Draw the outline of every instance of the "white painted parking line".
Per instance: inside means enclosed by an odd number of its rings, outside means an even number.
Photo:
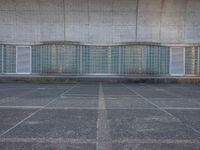
[[[191,139],[187,140],[189,139],[184,140],[172,139],[124,139],[120,140],[113,140],[112,143],[117,143],[124,144],[122,143],[131,144],[200,144],[200,140]]]
[[[68,96],[61,96],[60,98],[64,99],[71,98],[98,98],[98,96],[79,96],[81,95],[75,96],[70,95]]]
[[[46,88],[38,88],[38,90],[46,90]]]
[[[102,84],[101,82],[99,85],[99,103],[98,107],[99,111],[98,112],[97,129],[97,142],[96,147],[97,145],[97,150],[112,150],[112,143],[108,142],[111,141],[110,133],[110,129],[109,125],[107,121],[107,113],[105,100],[104,98],[104,94]]]
[[[38,143],[43,144],[41,143],[58,144],[95,144],[99,141],[95,139],[81,139],[63,138],[0,138],[0,143]],[[106,141],[103,143],[108,143],[108,142],[112,144],[144,144],[198,144],[198,145],[200,144],[200,140],[190,139],[179,140],[175,139],[119,139],[121,140],[116,140]],[[105,150],[107,150],[106,148]]]
[[[139,95],[134,95],[136,94],[132,95],[120,95],[116,94],[114,95],[105,95],[105,97],[139,97]]]
[[[159,107],[166,110],[200,110],[200,108],[196,108],[188,107],[190,108],[182,107]]]
[[[98,107],[51,107],[51,106],[43,108],[45,107],[42,106],[0,106],[0,109],[38,109],[42,108],[44,110],[67,110],[71,109],[78,110],[98,110]]]
[[[39,109],[43,107],[44,106],[0,106],[0,109]]]
[[[9,142],[16,143],[52,143],[50,144],[56,143],[56,144],[60,143],[64,143],[71,144],[69,143],[76,144],[86,144],[91,143],[96,144],[96,140],[94,139],[78,139],[66,138],[68,139],[64,138],[0,138],[0,143],[5,143]]]
[[[0,106],[0,109],[38,109],[43,108],[43,110],[67,110],[71,109],[78,110],[105,110],[104,108],[92,107],[61,107],[51,106],[53,107],[49,106],[44,108],[43,106]],[[130,108],[132,107],[124,108],[126,107],[117,108],[119,107],[113,108],[111,107],[106,109],[113,110],[159,110],[156,108],[152,108],[138,107],[136,108],[137,107]],[[159,107],[166,110],[200,110],[200,108],[193,108],[177,107]]]
[[[93,94],[65,94],[61,97],[75,96],[79,96],[83,97],[81,96],[92,97],[90,96],[98,97],[98,93],[97,95]]]

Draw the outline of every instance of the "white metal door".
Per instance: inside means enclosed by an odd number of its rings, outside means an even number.
[[[170,56],[171,54],[170,61],[170,74],[176,76],[181,76],[185,75],[185,48],[181,48],[176,47],[172,48],[171,49]]]
[[[17,46],[16,51],[16,72],[20,74],[27,74],[31,73],[31,47],[27,46]]]

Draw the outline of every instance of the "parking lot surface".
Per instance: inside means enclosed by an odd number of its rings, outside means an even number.
[[[36,84],[0,83],[0,150],[170,150],[200,150],[200,86],[194,85],[168,84],[132,84],[90,83],[61,84]]]

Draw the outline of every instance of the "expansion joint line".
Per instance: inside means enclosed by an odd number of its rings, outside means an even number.
[[[1,134],[0,133],[0,138],[6,134],[20,125],[27,120],[35,115],[41,111],[54,102],[61,96],[62,96],[70,91],[77,86],[77,84],[68,89],[64,92],[55,98],[45,105],[35,111],[25,118],[16,124],[12,127],[7,130]]]
[[[151,101],[147,98],[143,96],[134,90],[124,84],[122,85],[131,91],[135,93],[137,93],[138,97],[139,96],[144,100],[154,106],[159,110],[165,113],[166,114],[167,114],[173,118],[174,119],[186,126],[195,132],[200,135],[200,131],[199,131],[191,126],[191,125],[188,124],[183,122],[178,118],[166,110],[160,107]]]
[[[98,107],[98,111],[97,128],[97,150],[112,150],[112,141],[110,135],[110,131],[109,124],[107,120],[107,113],[105,101],[104,96],[102,84],[101,82],[99,85],[99,90]]]

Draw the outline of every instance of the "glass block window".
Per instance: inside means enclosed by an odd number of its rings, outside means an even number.
[[[80,55],[80,47],[75,46],[71,45],[43,45],[39,46],[32,46],[32,73],[57,73],[55,74],[63,73],[76,74],[80,72],[80,60],[81,62]]]
[[[65,46],[65,59],[64,57],[66,67],[65,68],[65,73],[70,73],[75,74],[80,72],[80,50],[78,46],[77,47],[72,45],[68,46]]]
[[[4,67],[3,71],[4,69],[4,73],[16,73],[16,46],[10,45],[4,45],[4,51],[3,56],[4,60],[3,61]]]
[[[120,74],[121,70],[121,52],[123,48],[124,47],[119,46],[121,47],[117,46],[113,46],[115,47],[112,47],[111,54],[111,68],[110,73],[115,74]]]
[[[200,75],[200,47],[198,47],[197,54],[197,75]]]
[[[3,45],[0,45],[0,73],[4,72],[3,71]]]
[[[198,47],[189,47],[185,48],[185,71],[187,75],[195,75],[199,74],[199,51]]]
[[[81,46],[82,56],[81,60],[82,58],[81,66],[81,73],[85,74],[90,72],[90,58],[89,60],[90,56],[90,51],[89,46]]]
[[[121,74],[142,74],[144,70],[145,65],[145,61],[147,61],[143,58],[144,56],[144,50],[143,50],[145,47],[128,46],[127,47],[126,45],[125,49],[122,49],[121,54]]]
[[[42,56],[41,55],[41,50],[42,46],[32,46],[32,73],[41,73],[42,72],[41,65],[42,67],[41,60]]]
[[[38,46],[32,46],[32,73],[55,73],[78,74],[169,74],[169,47],[147,46],[92,46],[70,45],[42,45]]]
[[[126,46],[125,49],[122,49],[121,58],[121,74],[169,74],[169,56],[170,58],[169,50],[170,52],[169,48],[165,47],[151,46]]]
[[[103,74],[108,73],[110,72],[108,68],[110,67],[109,61],[111,58],[111,49],[110,49],[107,47],[98,47],[92,46],[88,48],[88,47],[83,48],[82,53],[82,63],[83,73],[90,74]]]
[[[160,66],[159,61],[160,63],[159,47],[155,46],[151,46],[149,47],[146,48],[147,53],[146,51],[146,56],[145,56],[147,60],[146,63],[146,67],[147,65],[146,69],[146,73],[151,74],[160,74]]]
[[[170,64],[169,66],[170,62],[170,47],[159,47],[159,74],[169,74],[169,68]]]

